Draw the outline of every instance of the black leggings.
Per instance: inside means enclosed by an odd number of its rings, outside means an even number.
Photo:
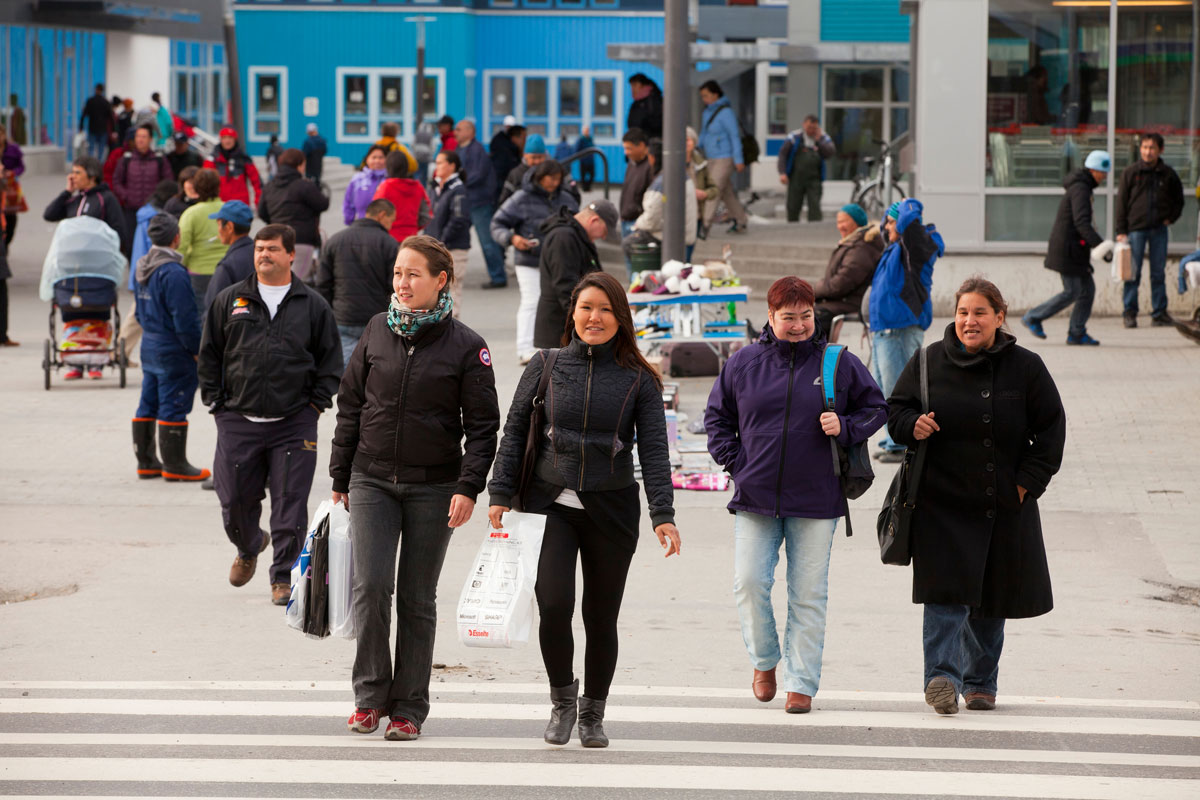
[[[610,532],[606,535],[585,511],[554,505],[548,511],[540,558],[536,591],[541,620],[539,634],[542,655],[551,687],[564,687],[574,682],[572,620],[575,602],[576,554],[580,555],[583,577],[582,614],[586,636],[584,697],[606,701],[615,671],[618,651],[617,623],[624,589],[633,551],[619,545]]]

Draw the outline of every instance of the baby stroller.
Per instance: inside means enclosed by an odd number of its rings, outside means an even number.
[[[51,389],[51,372],[64,367],[79,372],[86,370],[90,377],[100,377],[105,366],[118,370],[120,388],[125,388],[127,359],[123,340],[115,337],[121,323],[117,304],[117,290],[124,278],[127,261],[120,251],[119,236],[104,222],[91,216],[79,216],[64,220],[59,224],[44,262],[40,290],[41,299],[52,302],[49,317],[49,338],[45,340],[43,365],[45,390]],[[62,317],[63,327],[61,344],[58,338],[56,314]]]

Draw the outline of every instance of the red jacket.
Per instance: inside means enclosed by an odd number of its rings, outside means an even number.
[[[220,189],[220,197],[223,201],[240,200],[255,208],[261,195],[262,185],[259,174],[250,157],[239,148],[226,153],[219,145],[214,151],[213,156],[204,162],[204,168],[217,170],[221,180]],[[253,187],[255,199],[251,203],[249,185]]]
[[[110,186],[112,185],[116,168],[125,152],[125,148],[121,147],[116,147],[111,150],[104,164],[102,172],[104,182]]]
[[[427,225],[432,217],[430,203],[424,189],[418,181],[408,178],[388,178],[381,182],[377,188],[373,199],[385,199],[392,203],[396,210],[396,218],[389,232],[399,242],[416,233]]]

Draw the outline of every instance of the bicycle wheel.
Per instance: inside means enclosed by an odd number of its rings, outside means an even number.
[[[866,211],[869,219],[873,220],[881,218],[885,209],[879,183],[875,181],[871,181],[862,187],[854,201]]]

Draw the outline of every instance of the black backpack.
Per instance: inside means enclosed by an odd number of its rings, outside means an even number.
[[[848,500],[860,498],[871,486],[875,477],[871,463],[867,441],[858,442],[844,449],[833,436],[829,436],[835,474],[838,478],[847,503],[846,512],[847,536],[852,535]],[[820,379],[825,410],[834,412],[837,368],[846,345],[836,344],[826,344],[823,352]]]

